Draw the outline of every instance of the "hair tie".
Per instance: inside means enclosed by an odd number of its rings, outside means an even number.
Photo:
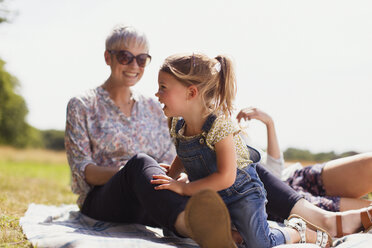
[[[221,64],[222,63],[218,62],[214,65],[214,69],[219,73],[221,70]]]
[[[195,57],[193,52],[192,57],[192,63],[194,69],[195,67]]]

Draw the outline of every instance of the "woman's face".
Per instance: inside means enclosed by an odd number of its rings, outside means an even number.
[[[137,63],[136,58],[128,64],[124,65],[119,63],[116,57],[116,53],[111,54],[106,50],[105,55],[106,63],[110,66],[111,70],[111,78],[113,78],[115,82],[117,82],[128,87],[135,85],[142,77],[144,72],[144,67],[140,67]],[[128,47],[122,47],[114,51],[124,50],[128,51],[135,56],[149,52],[145,46],[139,46],[135,43],[131,43]]]

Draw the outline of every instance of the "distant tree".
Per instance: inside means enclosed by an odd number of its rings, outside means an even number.
[[[4,0],[0,0],[0,23],[2,23],[8,21],[8,17],[10,12],[9,11],[6,7],[4,3]]]
[[[64,150],[64,131],[58,130],[43,130],[41,132],[45,148],[55,150]]]
[[[5,62],[0,59],[0,144],[4,144],[19,147],[34,146],[38,147],[43,146],[40,131],[32,127],[26,122],[25,118],[28,112],[26,104],[22,96],[16,93],[20,84],[17,79],[5,70]]]
[[[358,154],[357,152],[352,151],[346,152],[339,154],[337,154],[333,151],[330,152],[312,153],[310,151],[293,148],[288,148],[288,149],[284,151],[284,159],[290,161],[304,161],[319,162],[323,162],[333,160],[335,159]]]
[[[284,152],[284,156],[285,160],[294,161],[314,161],[313,159],[313,155],[310,151],[293,148],[289,148]]]
[[[344,152],[337,156],[339,158],[350,156],[356,155],[360,153],[353,151],[346,151],[348,152]]]
[[[332,152],[327,152],[317,153],[313,155],[314,159],[313,161],[322,162],[328,161],[337,158],[337,154],[336,156],[335,152],[331,151]]]

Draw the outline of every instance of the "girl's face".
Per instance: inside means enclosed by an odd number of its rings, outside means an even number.
[[[144,67],[140,67],[137,62],[135,58],[131,63],[124,65],[119,63],[116,57],[116,54],[111,54],[106,51],[105,54],[106,63],[111,67],[111,77],[115,79],[116,82],[120,82],[120,84],[129,87],[133,86],[142,78],[144,71]],[[147,53],[146,47],[137,46],[137,44],[133,43],[127,47],[123,47],[114,51],[124,50],[128,51],[135,56],[139,54]]]
[[[164,114],[168,117],[183,116],[187,107],[188,88],[185,86],[174,77],[170,74],[165,72],[160,71],[158,77],[158,84],[159,86],[158,91],[155,95],[158,99],[160,103],[164,104],[163,108]]]

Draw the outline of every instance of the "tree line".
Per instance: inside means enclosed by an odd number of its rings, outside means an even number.
[[[20,84],[16,77],[15,77],[5,70],[5,62],[0,58],[0,145],[8,145],[20,148],[30,147],[51,149],[58,150],[64,150],[64,132],[59,130],[40,130],[30,125],[26,122],[26,117],[28,113],[28,109],[25,100],[18,92]]]
[[[64,132],[59,130],[39,130],[33,127],[26,122],[26,116],[28,113],[28,109],[25,100],[18,92],[20,85],[16,77],[7,72],[5,68],[5,62],[0,57],[0,145],[8,145],[21,148],[29,147],[44,148],[58,150],[64,149]],[[4,0],[0,0],[0,24],[10,22],[12,12],[9,11]]]
[[[293,148],[287,148],[284,152],[284,159],[288,161],[304,161],[323,162],[333,160],[339,158],[350,156],[358,154],[358,152],[352,151],[345,152],[341,153],[335,153],[334,151],[317,153],[313,153],[308,150],[305,150]]]

